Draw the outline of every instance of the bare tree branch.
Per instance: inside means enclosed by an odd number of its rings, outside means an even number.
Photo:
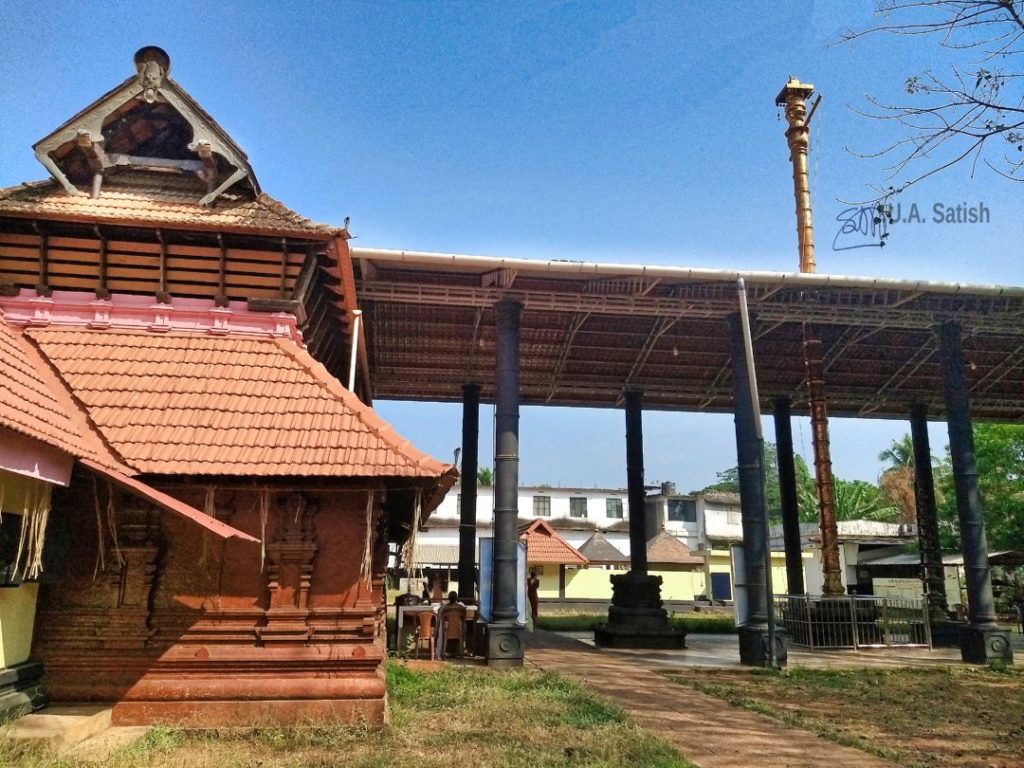
[[[893,157],[884,182],[895,182],[871,203],[886,198],[965,160],[971,164],[971,176],[982,163],[1002,178],[1024,182],[1024,77],[1019,58],[1024,52],[1024,0],[876,0],[877,25],[864,30],[844,32],[835,44],[848,44],[871,35],[935,36],[940,48],[949,51],[948,74],[940,75],[933,67],[905,78],[904,91],[911,98],[905,102],[866,96],[871,109],[850,108],[862,116],[899,125],[907,134],[872,152],[851,152],[865,158]]]

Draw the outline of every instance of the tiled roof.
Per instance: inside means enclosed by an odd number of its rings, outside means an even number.
[[[585,565],[589,562],[587,558],[569,544],[544,520],[536,520],[520,532],[520,539],[527,543],[527,561],[531,563],[552,563],[572,565]]]
[[[9,326],[0,315],[0,425],[50,445],[75,456],[82,456],[87,452],[80,433],[67,412],[58,401],[53,391],[44,380],[39,366],[46,364],[38,359],[38,354],[21,336],[19,331]]]
[[[647,559],[650,564],[702,565],[705,561],[703,557],[693,554],[689,548],[675,537],[662,530],[658,535],[649,541],[647,545]]]
[[[599,532],[595,532],[590,538],[579,547],[579,552],[585,556],[592,563],[608,564],[629,562],[630,558],[615,547]]]
[[[105,440],[137,471],[157,474],[355,477],[440,477],[455,471],[413,448],[293,341],[281,339],[45,327],[27,331],[81,403]]]
[[[0,424],[82,459],[89,459],[108,469],[126,473],[132,473],[108,447],[90,424],[86,415],[80,408],[39,350],[26,338],[21,330],[6,324],[0,314]]]
[[[313,237],[327,237],[337,233],[340,229],[308,220],[266,194],[252,196],[225,192],[210,207],[198,206],[198,201],[205,193],[205,187],[199,179],[170,173],[135,171],[113,175],[105,182],[98,198],[70,196],[56,181],[48,180],[28,183],[0,190],[0,214],[54,219],[189,229],[194,228]]]

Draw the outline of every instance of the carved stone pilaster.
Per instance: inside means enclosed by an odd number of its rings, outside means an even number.
[[[263,642],[306,642],[310,636],[308,599],[317,548],[313,526],[317,505],[309,502],[302,494],[292,494],[285,498],[278,512],[284,516],[282,529],[267,547],[267,588],[269,595],[269,605],[266,615],[266,625],[258,631]]]

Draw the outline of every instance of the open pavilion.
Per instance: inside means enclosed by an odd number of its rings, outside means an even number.
[[[495,587],[496,617],[512,633],[515,497],[517,482],[519,404],[626,408],[630,509],[643,509],[641,408],[736,413],[737,446],[742,465],[754,431],[736,283],[742,279],[747,291],[760,408],[774,413],[780,455],[792,455],[789,414],[809,412],[805,347],[808,327],[817,341],[831,415],[910,419],[922,490],[931,487],[927,420],[946,419],[949,428],[971,608],[969,627],[956,635],[966,661],[1010,657],[1009,645],[996,628],[973,452],[971,420],[1024,421],[1024,288],[798,273],[758,272],[503,258],[352,247],[352,255],[373,398],[464,402],[461,569],[473,567],[466,535],[474,523],[479,401],[496,404],[495,507],[496,579],[502,579],[504,557],[510,588]],[[741,627],[741,654],[748,663],[763,663],[767,655],[762,489],[745,487],[742,496],[746,578],[751,597],[748,638]],[[935,623],[942,623],[946,607],[933,494],[917,493],[923,570]],[[644,516],[630,516],[632,573],[646,573]],[[640,589],[625,597],[640,625],[649,619],[658,599]],[[799,570],[799,537],[787,534],[787,561]],[[786,529],[797,530],[795,503],[783,512]],[[509,639],[500,647],[518,649],[520,644]],[[784,485],[794,478],[779,469]]]

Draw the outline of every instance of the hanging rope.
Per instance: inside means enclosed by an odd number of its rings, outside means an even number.
[[[25,561],[22,571],[22,579],[36,579],[43,570],[42,561],[46,527],[50,510],[51,488],[48,483],[38,482],[30,485],[23,502],[23,519],[15,561],[15,574],[24,554]]]
[[[365,513],[366,523],[366,532],[364,538],[364,546],[360,572],[361,579],[365,582],[369,589],[372,584],[372,529],[375,494],[372,489],[367,492],[367,500]]]
[[[422,512],[422,490],[417,488],[415,497],[412,526],[409,537],[403,549],[403,562],[406,566],[407,582],[411,587],[411,578],[416,566],[417,541]]]
[[[261,531],[260,537],[261,543],[261,571],[265,568],[266,548],[266,532],[269,514],[269,490],[265,485],[259,493],[258,503]]]
[[[108,480],[106,484],[108,500],[107,507],[107,522],[116,557],[118,567],[123,567],[125,562],[120,550],[117,529],[117,511],[115,505],[115,498],[114,489],[112,483]]]
[[[94,566],[93,581],[95,581],[100,571],[105,570],[105,543],[103,517],[102,509],[99,498],[98,481],[96,475],[91,476],[93,490],[95,517],[96,515],[96,546],[97,550],[96,561]]]

